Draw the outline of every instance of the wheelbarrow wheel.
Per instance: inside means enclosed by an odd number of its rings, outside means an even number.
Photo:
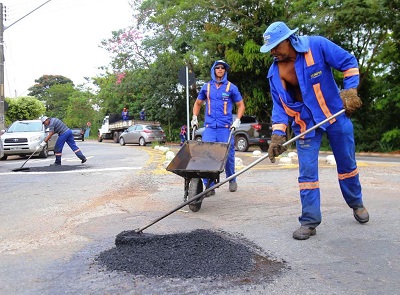
[[[203,190],[203,186],[202,179],[198,178],[192,178],[189,184],[188,195],[189,200],[198,194],[199,194],[204,191]],[[194,201],[189,204],[189,207],[192,212],[196,212],[200,210],[204,196],[201,196],[200,198]]]

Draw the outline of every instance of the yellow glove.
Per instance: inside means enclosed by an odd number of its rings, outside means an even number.
[[[360,98],[357,93],[357,89],[353,88],[349,89],[343,90],[340,93],[341,100],[342,99],[345,110],[347,116],[350,117],[352,113],[356,112],[354,111],[356,110],[362,106],[362,102]]]
[[[286,140],[286,137],[285,136],[281,136],[274,134],[273,134],[271,138],[271,142],[269,146],[268,152],[268,156],[271,162],[274,163],[275,163],[275,158],[287,150],[286,146],[282,146],[283,142],[284,144]]]

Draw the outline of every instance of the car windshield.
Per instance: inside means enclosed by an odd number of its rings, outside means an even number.
[[[162,130],[163,129],[159,126],[149,125],[151,126],[146,126],[146,129],[156,131]]]
[[[43,126],[41,122],[29,122],[17,121],[19,122],[15,122],[8,128],[7,133],[24,132],[38,132],[42,131]]]

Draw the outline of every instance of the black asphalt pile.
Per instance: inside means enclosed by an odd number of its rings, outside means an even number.
[[[259,252],[248,242],[223,232],[214,232],[206,230],[197,230],[187,233],[180,233],[165,235],[152,235],[126,231],[119,234],[116,239],[116,247],[101,253],[97,258],[99,264],[106,267],[110,271],[122,271],[138,275],[152,277],[189,278],[230,277],[246,276],[250,273],[257,272],[270,271],[272,275],[277,273],[284,267],[284,263],[270,260],[265,257],[261,257]]]
[[[33,167],[28,167],[30,168],[26,170],[22,170],[19,172],[62,172],[76,170],[80,170],[88,168],[87,166],[81,165],[62,165],[58,166],[53,166]]]

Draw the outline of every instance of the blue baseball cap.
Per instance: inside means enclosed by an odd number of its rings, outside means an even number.
[[[290,30],[284,22],[279,21],[271,24],[266,30],[263,35],[264,43],[264,45],[260,48],[260,52],[265,53],[269,52],[281,42],[285,40],[291,36],[293,34],[298,31],[298,28],[294,29],[295,30]]]
[[[218,65],[223,65],[227,71],[230,67],[225,61],[221,60],[217,60],[217,62],[216,60],[213,66],[213,68]]]

